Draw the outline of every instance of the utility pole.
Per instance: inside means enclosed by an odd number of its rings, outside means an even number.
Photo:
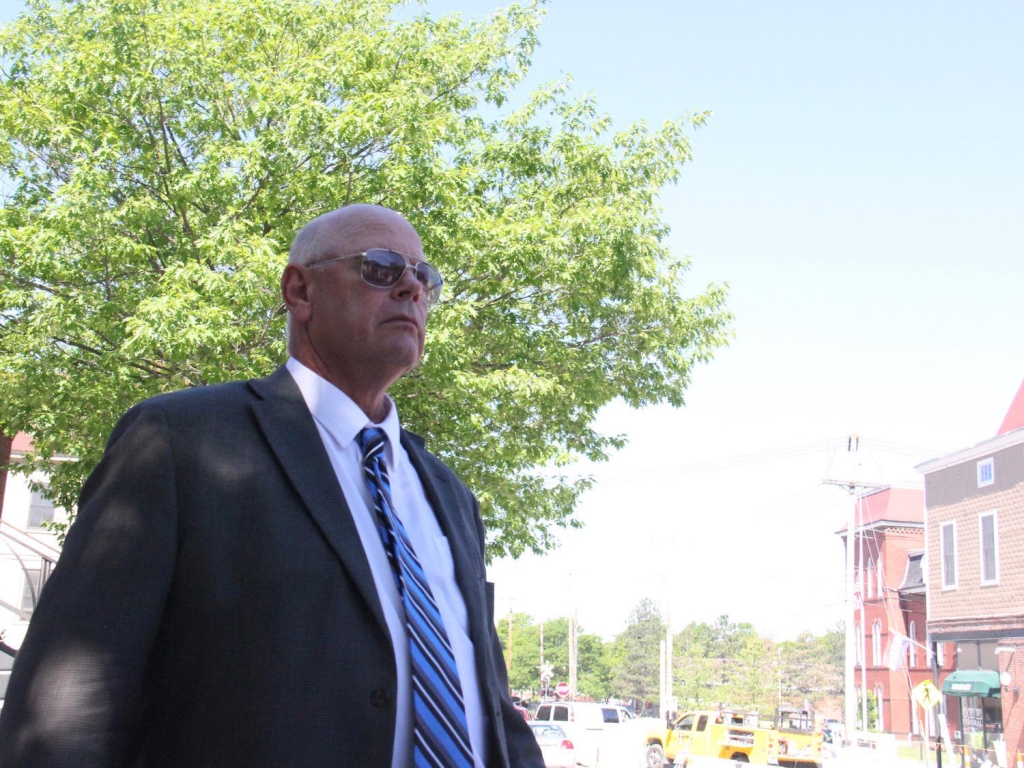
[[[544,645],[544,624],[543,620],[540,624],[539,646],[540,650],[540,664],[539,668],[541,675],[541,695],[543,699],[547,694],[547,682],[544,678],[546,670],[545,668]]]
[[[783,674],[781,660],[781,647],[777,645],[778,686],[778,705],[781,706],[782,702]]]
[[[575,700],[577,696],[577,668],[578,660],[577,655],[578,651],[577,640],[577,619],[575,609],[569,621],[569,685],[570,691],[569,695],[571,699]]]
[[[863,544],[858,527],[858,513],[861,507],[861,496],[864,491],[877,489],[882,486],[866,484],[861,479],[863,463],[858,453],[859,437],[856,433],[849,435],[847,447],[847,466],[836,473],[834,477],[823,480],[824,484],[842,487],[854,498],[846,528],[846,628],[844,685],[845,689],[844,714],[846,739],[851,744],[856,744],[857,700],[856,695],[855,666],[857,655],[857,641],[864,650],[864,628],[862,625],[859,639],[856,636],[857,606],[855,596],[855,545],[860,544],[863,550]],[[863,721],[864,731],[867,727],[866,688],[863,692]],[[862,659],[862,689],[866,684],[866,651]],[[863,580],[863,559],[859,563]],[[861,608],[861,618],[865,616],[862,601]],[[865,596],[862,586],[860,593],[862,600]]]
[[[511,697],[512,657],[512,647],[513,637],[512,633],[513,621],[513,611],[510,606],[508,619],[507,638],[508,657],[507,664],[507,668],[509,680],[509,692]]]
[[[666,695],[667,701],[666,708],[670,710],[675,710],[676,706],[674,698],[673,661],[673,640],[670,608],[666,608],[666,644],[665,665],[666,669],[665,676]]]
[[[659,644],[659,651],[660,655],[659,664],[659,717],[664,721],[668,708],[666,685],[666,640],[661,640]]]

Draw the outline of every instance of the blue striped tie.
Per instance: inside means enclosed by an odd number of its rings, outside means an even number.
[[[386,437],[380,428],[366,428],[359,433],[357,441],[363,453],[364,475],[373,500],[379,532],[403,601],[409,638],[413,688],[414,724],[414,765],[418,768],[472,768],[473,763],[461,687],[453,653],[437,607],[424,573],[402,523],[393,508],[389,480],[383,454]]]

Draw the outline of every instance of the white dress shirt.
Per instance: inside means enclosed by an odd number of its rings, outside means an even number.
[[[401,520],[426,575],[453,650],[463,692],[468,727],[476,768],[485,768],[487,716],[484,711],[464,600],[456,582],[450,546],[426,497],[420,480],[400,440],[399,418],[394,403],[387,397],[388,412],[383,422],[375,425],[345,393],[291,357],[286,365],[311,412],[355,522],[374,580],[392,641],[398,675],[396,728],[392,768],[405,768],[412,764],[413,722],[411,672],[405,612],[377,526],[372,500],[362,472],[362,452],[354,439],[364,427],[379,427],[387,436],[384,458],[387,466],[395,512]]]

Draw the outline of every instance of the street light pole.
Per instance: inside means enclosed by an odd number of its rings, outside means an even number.
[[[508,620],[507,636],[508,658],[507,665],[509,684],[509,692],[511,697],[512,687],[511,681],[512,677],[512,646],[513,638],[512,634],[513,620],[513,612],[510,606]]]

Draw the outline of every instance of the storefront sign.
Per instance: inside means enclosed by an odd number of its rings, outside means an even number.
[[[963,720],[964,730],[968,732],[983,732],[984,728],[983,711],[982,707],[963,706]]]

